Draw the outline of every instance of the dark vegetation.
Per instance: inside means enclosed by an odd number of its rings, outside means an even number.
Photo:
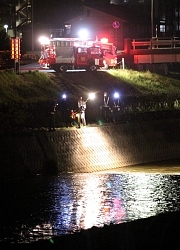
[[[88,100],[87,111],[87,120],[89,124],[102,124],[105,122],[128,122],[147,119],[154,119],[168,117],[178,117],[180,104],[179,99],[180,87],[179,74],[171,74],[167,77],[147,72],[141,72],[129,70],[111,70],[107,72],[75,72],[60,74],[54,73],[44,74],[37,71],[18,74],[11,71],[5,71],[0,73],[0,132],[15,130],[34,129],[46,129],[48,125],[47,113],[49,104],[54,101],[58,103],[56,115],[56,127],[63,127],[67,125],[64,121],[64,110],[66,110],[66,115],[69,119],[71,110],[77,109],[77,100],[80,94],[87,100],[89,92],[95,92],[96,96],[94,100]],[[104,91],[108,94],[109,99],[108,103],[109,109],[105,116],[104,114]],[[114,92],[118,92],[120,96],[117,101],[113,96]],[[61,98],[64,93],[68,96],[66,99]],[[118,109],[113,107],[118,105]]]

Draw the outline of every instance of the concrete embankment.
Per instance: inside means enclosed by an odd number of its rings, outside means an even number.
[[[86,128],[78,129],[73,128],[67,129],[59,129],[55,132],[39,131],[18,133],[2,135],[0,142],[0,149],[1,153],[0,160],[1,164],[0,173],[0,179],[14,178],[28,176],[33,176],[37,174],[49,174],[57,172],[74,172],[78,173],[85,172],[102,171],[107,169],[111,169],[138,164],[180,158],[180,119],[162,119],[164,120],[136,123],[131,123],[103,126],[90,126]]]

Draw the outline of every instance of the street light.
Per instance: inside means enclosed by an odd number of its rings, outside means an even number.
[[[7,33],[8,27],[7,23],[6,25],[5,23],[4,28],[6,29],[6,33]]]

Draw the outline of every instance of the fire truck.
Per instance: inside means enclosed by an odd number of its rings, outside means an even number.
[[[104,38],[102,39],[100,40],[102,41],[93,41],[92,44],[95,46],[99,46],[102,52],[104,61],[103,60],[104,67],[103,65],[103,69],[107,69],[109,68],[116,67],[117,65],[117,57],[116,48],[113,43],[109,43],[108,40],[109,39]],[[91,43],[91,41],[89,42]]]
[[[115,47],[111,44],[106,43],[106,46],[100,42],[88,40],[80,40],[77,38],[54,38],[49,41],[49,45],[42,46],[42,54],[40,58],[39,62],[42,67],[46,66],[58,72],[66,72],[67,70],[78,69],[83,69],[91,71],[95,71],[98,69],[106,69],[110,67],[115,67],[117,64],[117,56],[115,52]]]

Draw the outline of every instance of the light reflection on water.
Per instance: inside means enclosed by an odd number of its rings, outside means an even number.
[[[49,238],[54,235],[60,235],[85,229],[95,226],[102,227],[106,224],[112,223],[117,224],[148,217],[156,215],[160,213],[169,212],[180,210],[180,175],[170,175],[139,173],[105,174],[63,174],[56,177],[38,177],[31,179],[18,180],[0,183],[0,197],[2,202],[0,207],[1,219],[1,223],[0,228],[3,233],[0,236],[0,241],[21,242],[29,242],[44,238]]]

